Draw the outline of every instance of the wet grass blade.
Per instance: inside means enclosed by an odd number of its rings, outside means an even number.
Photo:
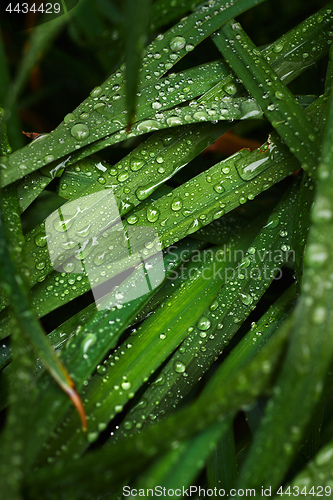
[[[331,95],[320,164],[318,169],[317,188],[315,199],[311,214],[311,226],[306,250],[302,293],[295,315],[295,322],[290,344],[285,363],[277,384],[277,390],[268,408],[262,425],[256,436],[240,477],[240,486],[251,486],[258,488],[262,485],[272,486],[273,490],[282,482],[287,470],[296,454],[297,448],[314,409],[321,396],[325,377],[333,356],[332,335],[332,289],[331,285],[333,254],[330,226],[333,214],[332,207],[332,179],[330,166],[332,161],[333,100]],[[284,398],[285,391],[292,389],[293,398]],[[269,472],[264,464],[269,454],[270,465]]]
[[[302,109],[291,92],[279,78],[270,65],[243,30],[239,23],[231,22],[221,29],[216,36],[215,43],[251,95],[263,109],[266,117],[301,163],[304,169],[309,169],[312,173],[317,164],[319,153],[319,134],[306,112]]]
[[[14,185],[9,188],[2,189],[0,195],[1,212],[0,223],[0,259],[1,263],[0,268],[0,274],[2,285],[10,299],[11,306],[15,314],[21,331],[32,344],[34,348],[43,361],[48,371],[70,398],[81,416],[83,428],[85,427],[85,414],[80,399],[75,390],[72,382],[65,369],[56,355],[46,338],[42,328],[32,312],[28,294],[25,283],[27,278],[25,274],[25,268],[23,265],[23,272],[20,264],[22,261],[22,251],[24,240],[18,208],[18,202]],[[12,240],[13,233],[17,238]]]

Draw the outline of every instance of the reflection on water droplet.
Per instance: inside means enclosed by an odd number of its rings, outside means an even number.
[[[123,390],[129,390],[131,387],[131,383],[127,381],[123,381],[125,382],[122,382],[121,386]]]
[[[132,225],[137,223],[138,221],[138,217],[134,215],[130,216],[127,219],[128,224]]]
[[[158,130],[159,126],[158,122],[155,120],[145,120],[137,125],[137,130],[142,133],[147,133],[156,130]]]
[[[45,247],[47,243],[47,236],[42,234],[37,234],[34,239],[37,246],[40,247]]]
[[[175,52],[179,51],[185,47],[186,43],[185,37],[177,36],[173,38],[170,43],[170,47],[173,52]]]
[[[267,224],[263,227],[272,229],[274,228],[278,225],[280,221],[279,216],[275,213],[273,213],[269,218]]]
[[[142,167],[145,163],[144,161],[138,158],[134,158],[130,160],[130,167],[132,171],[136,171],[142,168]]]
[[[80,123],[78,123],[71,128],[71,135],[78,140],[81,141],[85,140],[89,135],[90,132],[88,126],[84,124]]]
[[[95,344],[96,340],[97,340],[95,335],[91,333],[85,336],[81,343],[81,346],[84,353],[86,353],[90,347],[94,344]]]
[[[46,164],[51,162],[54,161],[55,157],[52,155],[48,155],[44,157],[44,161]]]
[[[244,305],[251,305],[253,301],[253,299],[250,294],[244,293],[239,293],[241,300]]]

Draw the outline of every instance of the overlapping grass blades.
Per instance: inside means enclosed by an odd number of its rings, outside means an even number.
[[[264,9],[262,0],[209,1],[206,5],[182,0],[174,4],[159,0],[151,5],[151,24],[136,15],[141,3],[128,2],[133,8],[127,19],[129,30],[136,16],[138,27],[128,38],[126,63],[93,92],[50,133],[11,153],[2,115],[0,123],[2,199],[1,264],[1,337],[0,408],[9,415],[3,427],[0,477],[11,499],[67,498],[77,500],[122,497],[123,486],[181,488],[194,484],[225,489],[272,487],[272,496],[279,485],[303,488],[331,485],[329,465],[332,456],[331,375],[332,357],[332,184],[331,180],[333,111],[331,62],[325,59],[333,39],[333,5],[332,1],[272,43],[257,16]],[[165,279],[148,293],[129,301],[140,280],[141,265],[135,265],[114,291],[103,299],[104,310],[98,309],[89,294],[90,282],[87,271],[71,274],[66,267],[76,253],[72,248],[65,251],[62,272],[53,268],[49,254],[44,219],[59,205],[63,214],[84,197],[112,189],[126,232],[138,226],[147,234],[154,229],[163,249]],[[93,206],[95,233],[105,237],[90,242],[89,253],[101,266],[95,283],[104,283],[103,265],[109,267],[107,278],[119,277],[129,267],[116,245],[112,227],[118,222],[113,214],[106,222]],[[251,151],[242,149],[229,156],[212,143],[233,126],[238,134],[258,138],[262,146]],[[118,8],[108,1],[104,19],[98,9],[102,0],[93,5],[86,3],[74,26],[87,26],[90,11],[101,27],[114,11],[117,19],[110,30],[117,46]],[[72,379],[86,408],[88,433],[83,433],[77,413],[55,381],[73,395]],[[150,43],[140,64],[142,36],[174,20],[178,23]],[[1,96],[8,95],[8,73],[2,45],[0,49]],[[19,107],[17,97],[30,73],[25,69],[13,85],[11,109]],[[266,45],[258,49],[248,36],[252,22]],[[21,66],[28,69],[40,43],[36,31],[35,44]],[[240,17],[244,29],[233,18],[256,6],[253,19]],[[290,7],[303,20],[303,4],[297,0]],[[327,69],[326,81],[311,70],[314,65]],[[50,201],[37,218],[33,211],[43,200]],[[150,255],[147,265],[153,267],[160,257],[158,253]],[[102,67],[108,64],[104,53],[95,55]],[[311,84],[296,78],[307,70]],[[92,40],[95,31],[90,26],[86,38]],[[27,230],[23,236],[20,215]],[[37,318],[42,318],[48,338]],[[23,335],[33,343],[34,353]],[[56,37],[56,28],[47,38]]]

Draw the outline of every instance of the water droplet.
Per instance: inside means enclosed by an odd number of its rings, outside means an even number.
[[[207,330],[211,327],[211,323],[209,319],[205,317],[201,317],[197,324],[197,328],[202,331],[206,331]]]
[[[164,161],[163,157],[160,156],[156,158],[156,162],[160,164],[164,162]]]
[[[277,214],[275,213],[273,213],[269,218],[267,224],[263,227],[272,229],[274,228],[279,224],[280,220]]]
[[[138,158],[134,158],[130,160],[130,167],[132,171],[136,171],[142,168],[142,167],[145,163],[144,161]]]
[[[151,120],[146,120],[142,122],[137,125],[137,130],[142,133],[147,133],[156,130],[158,130],[159,126],[158,122],[155,120],[153,120],[149,119]]]
[[[185,37],[177,36],[173,38],[170,43],[170,47],[173,52],[175,52],[179,51],[185,47],[186,43]]]
[[[273,48],[273,52],[278,53],[282,51],[284,47],[284,43],[276,43]]]
[[[138,217],[134,215],[132,215],[128,217],[127,220],[128,224],[132,225],[137,223],[138,221]]]
[[[311,266],[316,267],[321,267],[327,260],[329,255],[326,246],[320,243],[313,243],[309,245],[308,245],[306,249],[305,258],[306,262]]]
[[[171,209],[175,211],[180,211],[183,206],[182,200],[180,199],[176,199],[172,201],[171,205]]]
[[[235,84],[231,82],[229,83],[228,83],[223,86],[223,90],[228,94],[230,95],[234,95],[237,91],[237,88]]]
[[[52,155],[48,155],[44,157],[44,161],[46,164],[51,162],[54,161],[55,157]]]
[[[88,432],[87,438],[90,443],[91,443],[97,440],[98,438],[98,432],[90,432],[89,434]]]
[[[129,176],[128,171],[127,173],[126,171],[121,173],[117,176],[117,180],[120,182],[125,182],[123,181],[127,180],[128,176]]]
[[[88,126],[84,124],[80,123],[78,123],[71,128],[71,135],[78,140],[81,141],[85,140],[89,135],[90,132]]]
[[[42,234],[37,234],[34,239],[37,246],[40,247],[45,247],[47,244],[47,236]]]
[[[264,157],[259,157],[253,161],[248,162],[243,159],[236,161],[236,168],[238,173],[241,178],[246,181],[250,180],[254,178],[268,168],[269,164],[269,157],[263,156]],[[251,154],[251,160],[255,157]]]
[[[171,116],[166,119],[167,124],[170,126],[175,126],[182,125],[183,122],[182,121],[180,117],[176,116]]]
[[[202,111],[198,111],[193,114],[193,118],[196,120],[201,121],[205,121],[209,118],[208,117],[206,113]]]
[[[180,373],[184,373],[186,369],[186,367],[184,363],[180,361],[176,361],[173,366],[175,371],[175,372]]]
[[[312,319],[315,324],[320,324],[324,322],[326,317],[326,309],[323,307],[316,307],[313,313]]]
[[[278,91],[275,91],[275,97],[280,100],[282,100],[284,98],[284,94],[280,91],[276,90]]]

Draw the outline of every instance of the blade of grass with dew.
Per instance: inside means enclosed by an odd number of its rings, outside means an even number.
[[[233,70],[242,81],[246,88],[262,108],[266,117],[301,163],[304,169],[309,169],[312,173],[317,164],[319,153],[319,139],[318,132],[304,110],[300,106],[291,92],[278,77],[270,65],[243,30],[239,23],[232,22],[224,26],[215,37],[215,43]]]
[[[225,377],[221,371],[214,375],[214,386],[206,388],[202,396],[195,402],[181,410],[174,415],[156,425],[144,430],[138,435],[115,444],[111,447],[90,453],[79,461],[79,465],[74,461],[66,462],[65,469],[63,463],[59,463],[45,469],[41,469],[33,476],[27,476],[25,486],[30,495],[37,495],[39,491],[63,491],[65,487],[67,496],[74,490],[76,495],[79,487],[93,494],[101,491],[105,492],[111,483],[115,487],[127,479],[129,474],[145,469],[159,453],[169,450],[176,442],[189,438],[215,422],[220,421],[241,407],[249,404],[270,387],[289,329],[281,327],[271,340],[259,351],[259,344],[255,344],[258,354],[249,362]],[[91,477],[98,477],[98,482],[92,481]],[[221,384],[220,377],[225,380]]]
[[[124,95],[124,70],[120,69],[101,86],[92,91],[92,95],[77,108],[74,113],[66,115],[64,122],[38,144],[32,144],[12,154],[9,159],[8,168],[2,168],[2,184],[6,185],[40,168],[51,161],[49,152],[52,148],[52,161],[68,154],[97,140],[121,128],[116,117],[122,116],[124,109],[124,99],[113,99],[114,96]],[[150,85],[173,67],[186,53],[220,27],[235,16],[263,2],[265,0],[238,0],[230,5],[224,2],[215,0],[208,6],[203,7],[191,15],[179,25],[172,28],[165,34],[154,41],[147,49],[147,55],[143,60],[140,76],[140,90],[142,93],[142,83],[147,81],[148,76]],[[102,109],[106,108],[105,99],[101,99],[104,95],[111,104],[115,114],[108,115],[103,125],[102,116],[94,106],[103,104]],[[158,59],[148,56],[152,53],[160,53],[164,49],[175,55],[168,64],[160,63]],[[138,101],[137,113],[139,116],[140,108]],[[86,117],[81,118],[84,112]],[[204,20],[201,19],[204,12]]]
[[[187,335],[187,327],[200,317],[214,298],[223,284],[220,280],[209,279],[220,269],[224,269],[228,262],[222,262],[218,248],[209,255],[207,260],[202,256],[203,261],[198,264],[197,272],[192,274],[170,298],[166,306],[161,307],[144,321],[135,334],[124,342],[125,352],[122,345],[116,350],[107,366],[103,364],[102,377],[98,374],[84,390],[85,396],[92,395],[89,420],[89,438],[90,442],[96,440],[103,425],[106,426],[112,415],[120,412],[127,401],[133,398],[135,393],[149,376],[158,368]],[[74,423],[71,417],[63,430],[68,436],[68,441],[65,453],[70,454],[76,450],[82,450],[87,446],[88,441],[79,439],[78,435],[71,430]],[[112,385],[119,388],[110,392],[107,388]],[[57,440],[52,444],[52,448],[58,448]],[[196,300],[196,310],[192,308],[193,300]],[[121,373],[121,379],[118,384],[117,380]],[[99,401],[98,407],[94,404]]]
[[[200,379],[216,359],[224,350],[241,325],[256,305],[256,301],[249,305],[238,323],[234,323],[234,315],[230,315],[230,310],[237,309],[236,303],[239,297],[235,296],[233,307],[223,315],[217,316],[216,300],[212,303],[213,307],[207,310],[204,317],[206,321],[199,321],[186,338],[166,365],[146,390],[128,413],[114,436],[115,440],[137,433],[144,427],[151,425],[158,419],[174,411],[175,407]],[[241,361],[240,355],[250,356],[249,343],[254,347],[256,342],[269,338],[288,316],[295,300],[295,290],[293,286],[265,313],[258,323],[251,328],[244,341],[244,352],[239,348],[237,362]],[[222,300],[224,289],[228,290],[232,284],[226,284],[217,298]],[[180,373],[174,367],[185,367],[184,371]],[[242,292],[243,299],[248,296]],[[209,326],[207,330],[200,329]],[[176,399],[170,397],[176,394]],[[250,358],[244,358],[244,362]],[[241,307],[245,309],[242,302]]]
[[[148,294],[143,295],[134,300],[125,301],[128,295],[135,286],[140,286],[140,280],[141,274],[133,273],[104,300],[106,310],[97,310],[94,302],[67,320],[48,335],[49,340],[52,345],[60,353],[60,358],[64,365],[70,367],[69,373],[78,390],[83,383],[95,369],[100,360],[104,358],[108,351],[117,345],[118,339],[137,314],[146,304],[152,296],[157,293],[159,288],[155,288]],[[171,273],[193,252],[197,252],[202,245],[200,242],[187,240],[173,247],[173,251],[164,256],[165,277],[164,281],[168,282]],[[53,385],[47,389],[47,377],[44,383],[44,389],[47,394],[45,406],[49,408],[57,397],[56,387]],[[5,369],[6,382],[2,385],[10,384],[13,380],[10,366]],[[39,377],[41,374],[41,361],[37,359],[35,369]],[[89,364],[85,354],[85,348],[89,344]],[[93,335],[91,331],[99,331],[98,342],[97,337]],[[6,399],[0,403],[2,407],[6,407]],[[62,403],[62,412],[66,410],[66,405]],[[10,359],[10,353],[8,353],[7,363]],[[123,296],[119,305],[119,296]],[[111,307],[112,301],[116,306]]]
[[[326,373],[333,357],[331,326],[332,322],[332,302],[331,269],[333,253],[330,226],[333,212],[331,207],[332,191],[332,181],[330,171],[332,157],[333,101],[331,92],[329,108],[317,180],[317,190],[311,214],[311,224],[305,256],[304,274],[301,299],[296,310],[294,327],[290,345],[282,372],[279,378],[276,392],[268,407],[262,426],[256,436],[240,477],[240,486],[251,486],[268,485],[275,489],[282,481],[287,470],[293,459],[302,436],[312,414],[312,410],[320,398]],[[293,398],[284,398],[283,395],[291,386],[293,390]],[[268,472],[263,465],[269,453],[270,467]]]
[[[291,156],[286,147],[282,145],[278,138],[272,137],[266,151],[256,150],[251,153],[247,150],[243,150],[224,161],[217,164],[173,191],[172,197],[164,196],[142,210],[132,214],[124,224],[125,229],[135,224],[144,227],[154,226],[163,248],[194,232],[204,225],[237,207],[293,172],[299,167],[298,161]],[[45,238],[41,238],[41,247],[35,249],[35,262],[33,266],[29,266],[33,278],[38,281],[43,278],[32,290],[34,308],[37,314],[41,316],[90,289],[90,284],[86,274],[62,274],[59,284],[59,272],[53,272],[45,279],[52,267],[46,246]],[[8,335],[6,324],[8,314],[4,310],[1,314],[2,338]],[[150,189],[150,185],[137,187],[138,191],[146,191]],[[114,270],[115,274],[121,271],[121,259]],[[57,297],[50,293],[55,287],[59,289]],[[67,285],[69,280],[75,279],[75,287]],[[43,262],[43,268],[38,270],[38,262]],[[179,220],[180,212],[184,217]],[[98,248],[100,254],[103,248]],[[93,259],[94,251],[90,254]],[[124,265],[128,266],[127,259]]]
[[[103,370],[103,381],[96,375],[84,390],[84,397],[88,399],[87,412],[89,419],[88,441],[75,433],[75,420],[69,416],[62,430],[62,437],[59,433],[56,439],[67,440],[66,455],[83,451],[88,444],[96,440],[101,429],[101,425],[106,427],[111,416],[122,411],[124,404],[134,397],[135,393],[144,382],[185,338],[193,336],[187,331],[190,326],[194,339],[199,339],[203,331],[206,336],[201,338],[208,352],[210,347],[210,341],[207,335],[211,327],[217,328],[216,336],[221,337],[217,307],[223,312],[222,318],[235,331],[253,308],[256,302],[274,278],[276,274],[277,259],[267,257],[277,253],[280,260],[284,258],[284,238],[279,232],[289,226],[286,217],[287,208],[293,205],[296,196],[295,185],[290,196],[284,200],[260,233],[252,248],[259,248],[259,252],[251,253],[243,259],[240,265],[241,275],[237,281],[233,276],[225,286],[225,271],[231,268],[227,250],[212,252],[205,258],[198,275],[191,276],[172,296],[165,307],[161,307],[140,326],[136,334],[130,342],[131,348],[127,349],[128,339],[118,348]],[[177,376],[185,372],[184,358],[193,361],[193,352],[186,349],[172,364],[172,374]],[[253,269],[257,270],[261,278],[258,283],[250,274]],[[197,297],[195,314],[192,306],[194,297]],[[200,286],[205,288],[205,297],[200,295]],[[248,237],[240,248],[248,247]],[[209,280],[212,276],[216,277],[212,284]],[[219,348],[223,347],[223,333]],[[265,252],[266,259],[262,256],[261,249]],[[55,447],[56,452],[57,445],[53,444],[49,452]],[[229,251],[233,252],[236,247],[232,246]],[[263,273],[263,269],[267,270],[267,275]],[[212,311],[209,306],[215,304]],[[213,357],[212,363],[216,356],[216,350]]]

